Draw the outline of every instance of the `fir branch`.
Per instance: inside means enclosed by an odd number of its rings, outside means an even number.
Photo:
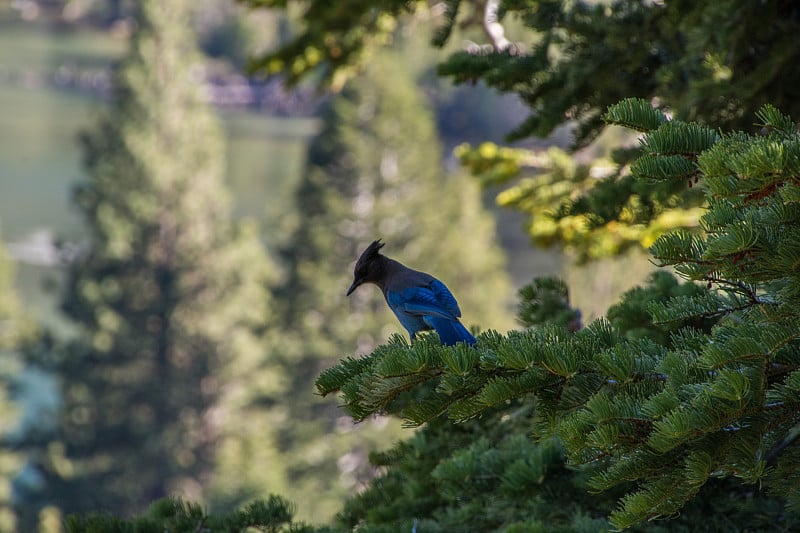
[[[756,113],[756,117],[762,122],[755,124],[761,127],[765,134],[774,131],[783,135],[789,135],[796,134],[798,130],[797,125],[790,117],[780,112],[777,108],[770,104],[764,104]]]
[[[765,463],[770,466],[775,466],[778,462],[781,456],[785,450],[796,443],[798,438],[800,438],[800,431],[794,431],[793,433],[768,451],[765,456]]]
[[[643,149],[652,156],[672,156],[676,155],[690,158],[694,158],[711,147],[720,139],[715,131],[694,123],[689,123],[673,120],[664,123],[654,130],[649,132],[641,141]]]
[[[647,132],[655,129],[668,121],[667,117],[659,110],[655,108],[647,101],[643,99],[633,98],[628,98],[614,105],[610,106],[602,116],[603,121],[609,124],[614,124],[641,132]]]
[[[724,287],[729,287],[734,293],[746,295],[753,305],[774,305],[775,303],[761,300],[757,295],[756,288],[752,285],[747,284],[739,280],[732,280],[716,275],[707,275],[702,278],[702,281],[723,286],[721,290],[728,290]]]
[[[701,175],[692,159],[688,158],[683,155],[674,155],[658,156],[650,154],[645,154],[636,160],[631,167],[631,173],[638,179],[657,181],[680,180],[694,180]]]

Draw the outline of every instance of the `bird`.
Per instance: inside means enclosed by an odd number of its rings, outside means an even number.
[[[377,285],[382,291],[387,303],[402,325],[408,331],[412,344],[420,331],[435,330],[443,345],[452,346],[460,342],[473,345],[477,342],[475,338],[460,322],[461,312],[456,299],[444,283],[429,274],[409,268],[397,261],[381,254],[380,250],[386,244],[377,239],[366,248],[357,261],[354,270],[354,279],[347,291],[346,296],[350,295],[360,286],[366,283]]]

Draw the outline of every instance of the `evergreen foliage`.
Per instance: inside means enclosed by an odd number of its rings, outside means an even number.
[[[568,288],[564,282],[556,278],[537,278],[531,283],[521,288],[519,292],[520,302],[518,312],[519,322],[524,326],[529,327],[547,323],[561,325],[573,331],[580,329],[581,325],[581,315],[579,310],[570,307]]]
[[[398,444],[387,452],[371,454],[370,461],[386,470],[365,491],[347,502],[337,521],[343,529],[373,532],[410,530],[415,524],[420,531],[608,531],[611,527],[605,517],[614,509],[615,500],[624,494],[625,486],[593,494],[587,483],[596,467],[591,464],[575,467],[566,466],[563,451],[553,438],[547,437],[537,443],[530,439],[530,430],[538,408],[536,401],[515,399],[498,408],[485,410],[481,416],[457,423],[442,417],[433,418],[409,440]],[[788,528],[781,499],[773,498],[730,480],[713,480],[704,487],[698,497],[669,519],[633,526],[634,531],[660,532],[731,531],[774,531]],[[647,286],[633,290],[623,299],[634,304],[620,307],[613,312],[623,336],[663,338],[669,333],[669,326],[646,325],[647,316],[640,307],[643,295],[657,296],[704,290],[691,283],[679,283],[666,272],[658,272]],[[520,321],[529,327],[539,328],[571,318],[563,284],[551,279],[536,280],[521,292]],[[541,312],[529,313],[530,308]]]
[[[230,203],[223,184],[224,158],[219,127],[197,86],[199,63],[195,39],[186,22],[192,1],[146,1],[137,4],[137,28],[129,55],[115,74],[115,89],[110,108],[82,139],[89,177],[76,193],[75,201],[85,217],[90,236],[90,250],[69,267],[62,307],[79,329],[76,339],[41,356],[37,363],[60,378],[63,405],[56,432],[31,436],[26,445],[45,483],[37,503],[56,505],[65,513],[107,510],[122,515],[144,509],[151,500],[175,493],[201,500],[211,482],[220,442],[225,439],[237,419],[230,417],[244,379],[257,379],[264,366],[262,336],[268,316],[270,267],[254,228],[234,226],[230,220]]]
[[[311,71],[321,69],[322,80],[340,90],[344,85],[375,52],[377,48],[391,41],[392,33],[396,28],[396,18],[405,14],[413,13],[417,2],[406,0],[390,0],[377,5],[373,2],[361,0],[347,0],[333,5],[323,0],[296,3],[302,8],[301,19],[307,30],[282,45],[280,50],[252,61],[252,68],[272,74],[284,73],[293,84]],[[286,8],[291,4],[286,0],[238,0],[242,3],[253,7]]]
[[[670,273],[662,270],[652,273],[646,286],[637,287],[627,292],[620,302],[608,309],[607,318],[614,327],[624,332],[626,338],[633,340],[644,338],[648,338],[661,345],[670,346],[673,338],[673,333],[684,328],[689,328],[707,331],[717,322],[717,317],[692,317],[672,322],[653,322],[650,312],[654,304],[680,298],[683,302],[707,298],[708,292],[707,287],[691,283],[681,283]]]
[[[791,2],[772,0],[763,2],[728,0],[713,3],[671,2],[508,1],[440,2],[428,10],[428,3],[396,0],[338,2],[336,6],[320,1],[239,0],[253,6],[299,7],[301,21],[293,39],[253,63],[255,71],[284,74],[291,83],[312,72],[316,81],[336,86],[368,62],[375,48],[389,41],[411,11],[418,17],[429,16],[441,25],[431,37],[431,46],[442,47],[458,38],[469,39],[460,51],[450,52],[439,66],[438,73],[460,85],[481,82],[497,91],[517,95],[532,112],[509,133],[509,140],[548,136],[565,123],[573,125],[573,148],[586,147],[605,127],[602,110],[628,96],[656,103],[694,127],[750,128],[750,117],[767,101],[793,114],[799,114],[794,68],[800,49],[795,36],[800,28],[800,14]],[[582,260],[619,254],[632,247],[649,247],[663,232],[697,226],[703,196],[687,187],[693,182],[695,168],[679,156],[655,165],[646,157],[629,169],[630,151],[620,150],[610,160],[576,165],[566,153],[554,150],[542,157],[526,149],[507,149],[485,144],[459,147],[460,159],[486,181],[512,183],[497,201],[529,215],[528,233],[538,246],[563,245]],[[666,119],[661,112],[652,109],[646,117],[640,115],[636,125],[652,130]],[[661,181],[658,186],[646,185],[632,176],[631,171]],[[631,122],[620,116],[614,123],[630,126]],[[686,179],[668,179],[677,173]]]
[[[425,2],[382,0],[375,2],[350,0],[332,5],[322,0],[239,0],[246,5],[260,7],[297,8],[301,19],[295,36],[278,49],[255,61],[253,68],[268,73],[284,73],[291,82],[313,72],[321,83],[340,82],[368,63],[376,47],[388,42],[404,14],[438,15],[439,28],[431,38],[432,46],[441,47],[456,35],[453,29],[474,30],[466,36],[483,41],[451,54],[439,67],[440,74],[462,83],[480,81],[500,91],[518,94],[533,112],[511,135],[514,140],[532,135],[545,137],[567,119],[577,121],[576,145],[587,145],[603,127],[602,110],[626,97],[655,98],[668,103],[682,120],[703,122],[727,129],[748,128],[753,111],[769,102],[794,115],[800,110],[792,88],[797,85],[791,66],[800,53],[800,46],[794,38],[800,25],[800,15],[791,3],[775,0],[760,2],[723,1],[711,3],[675,2],[571,2],[524,0],[498,2],[497,21],[506,27],[512,46],[500,47],[487,29],[486,2],[444,2],[429,12]],[[475,30],[486,32],[480,38]]]
[[[800,138],[792,121],[768,105],[758,113],[764,135],[739,133],[709,134],[705,129],[675,120],[652,129],[651,112],[638,113],[635,105],[627,120],[647,132],[642,142],[644,156],[664,165],[663,174],[668,174],[676,154],[695,163],[709,206],[701,221],[702,233],[672,232],[658,239],[650,250],[660,265],[671,265],[682,278],[703,285],[678,287],[657,275],[647,291],[667,297],[646,306],[652,322],[632,328],[628,309],[641,308],[641,292],[630,292],[609,319],[597,320],[573,334],[559,324],[506,334],[482,333],[476,348],[440,346],[429,338],[410,345],[399,336],[362,358],[350,358],[322,374],[316,383],[322,395],[341,390],[344,406],[355,419],[393,410],[397,399],[416,390],[419,397],[396,410],[412,426],[422,425],[443,412],[456,421],[466,420],[520,398],[535,397],[536,412],[529,429],[539,438],[559,437],[570,463],[598,465],[588,483],[597,491],[628,487],[609,519],[615,527],[626,528],[648,519],[674,516],[713,479],[732,480],[770,489],[794,507],[799,499],[796,458],[798,417],[798,312],[796,268],[797,184]],[[789,526],[797,519],[788,514],[781,518]]]
[[[256,500],[242,509],[222,514],[210,514],[197,504],[185,502],[178,498],[166,498],[153,503],[146,514],[128,519],[119,518],[109,514],[95,513],[84,515],[69,515],[65,525],[67,533],[189,533],[193,532],[214,533],[243,533],[247,531],[256,530],[266,533],[310,533],[317,530],[299,522],[294,522],[292,505],[281,497],[271,496],[266,500]]]
[[[691,188],[698,176],[693,160],[715,137],[714,131],[694,124],[679,126],[642,99],[627,99],[608,109],[607,120],[619,125],[630,125],[633,114],[639,117],[639,127],[654,127],[644,154],[631,164],[632,150],[617,150],[611,160],[599,159],[583,165],[560,148],[551,148],[542,154],[532,155],[528,149],[502,148],[487,142],[476,148],[464,144],[456,149],[456,156],[485,184],[513,184],[497,196],[498,204],[525,212],[530,217],[527,230],[536,245],[545,246],[560,244],[582,261],[617,254],[633,246],[649,247],[662,234],[673,229],[697,226],[702,211],[703,194]],[[665,143],[674,142],[676,134],[688,144],[673,147],[679,152],[666,154],[659,152]],[[691,128],[691,132],[676,132],[677,127]]]
[[[534,404],[514,402],[508,416],[496,412],[462,424],[455,424],[443,418],[437,418],[407,441],[399,443],[389,451],[371,456],[372,461],[386,469],[386,473],[374,481],[367,490],[350,500],[338,516],[338,523],[346,530],[356,529],[367,532],[410,531],[415,524],[418,531],[440,532],[457,531],[482,531],[545,530],[594,531],[607,529],[602,499],[593,497],[581,486],[581,476],[565,468],[558,446],[551,440],[536,444],[526,434]]]

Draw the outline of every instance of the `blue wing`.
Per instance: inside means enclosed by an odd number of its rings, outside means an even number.
[[[445,345],[452,345],[460,341],[472,344],[476,342],[474,338],[458,320],[461,312],[455,298],[443,283],[435,279],[427,285],[409,287],[399,291],[386,290],[386,300],[390,307],[394,311],[401,323],[409,332],[413,340],[417,332],[430,329],[435,329]]]
[[[437,280],[433,280],[427,285],[410,287],[397,291],[387,290],[386,295],[387,302],[393,310],[398,310],[417,315],[431,315],[446,319],[455,319],[462,315],[454,297],[444,284]]]

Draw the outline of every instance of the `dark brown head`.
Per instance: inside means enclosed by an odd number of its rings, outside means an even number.
[[[385,274],[385,257],[378,252],[385,245],[379,239],[370,244],[361,255],[356,263],[354,270],[354,279],[346,294],[349,296],[356,288],[365,283],[374,283],[380,286],[380,282]]]

